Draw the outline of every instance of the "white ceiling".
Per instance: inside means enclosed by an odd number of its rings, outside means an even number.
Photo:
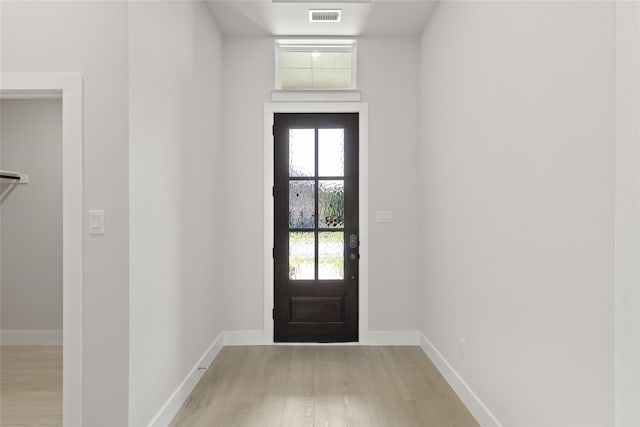
[[[437,4],[435,0],[391,0],[311,1],[281,0],[277,1],[267,0],[206,0],[224,35],[245,36],[270,35],[277,36],[397,36],[416,35],[420,33]],[[342,21],[338,23],[308,23],[308,8],[331,9],[342,9]]]

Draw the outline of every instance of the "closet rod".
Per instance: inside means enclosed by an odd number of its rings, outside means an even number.
[[[22,174],[16,172],[6,171],[0,170],[0,178],[17,180],[21,180],[22,178]]]

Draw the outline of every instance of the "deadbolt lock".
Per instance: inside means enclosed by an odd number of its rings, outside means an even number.
[[[354,233],[351,233],[349,237],[349,247],[352,249],[356,249],[358,246],[358,235]]]

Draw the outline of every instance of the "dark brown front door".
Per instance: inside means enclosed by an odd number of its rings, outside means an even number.
[[[274,342],[346,342],[358,340],[358,144],[359,115],[354,113],[342,114],[274,114],[275,173],[274,268]]]

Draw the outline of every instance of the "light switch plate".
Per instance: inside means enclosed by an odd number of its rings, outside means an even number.
[[[376,211],[376,222],[379,223],[389,223],[393,222],[393,215],[392,211]]]
[[[89,234],[96,235],[101,235],[105,233],[105,225],[104,210],[89,210],[89,218],[88,223],[89,231],[88,229]]]

